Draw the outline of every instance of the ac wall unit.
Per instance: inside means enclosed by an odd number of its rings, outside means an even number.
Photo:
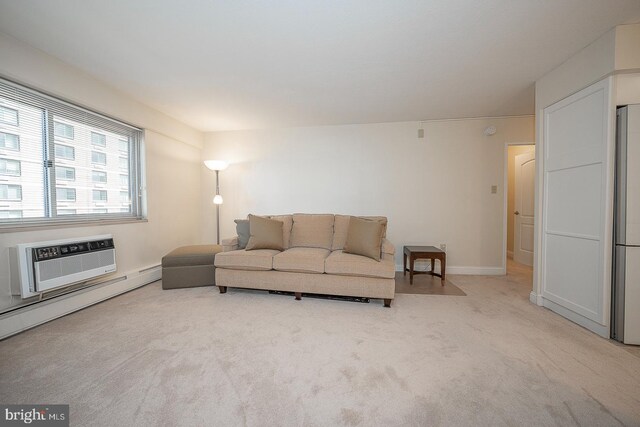
[[[18,271],[13,293],[21,295],[22,299],[36,296],[42,293],[90,279],[116,271],[115,248],[112,235],[99,235],[89,237],[20,244],[14,248],[15,252],[12,258],[12,271]],[[12,278],[16,277],[12,272]]]

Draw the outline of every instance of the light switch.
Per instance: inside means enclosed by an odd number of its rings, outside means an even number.
[[[491,188],[491,192],[492,194],[496,194],[497,192],[497,185],[492,185]]]
[[[424,129],[420,128],[422,129],[418,129],[418,138],[424,138]]]

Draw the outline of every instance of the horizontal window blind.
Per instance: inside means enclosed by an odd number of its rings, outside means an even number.
[[[99,219],[126,217],[142,218],[141,205],[141,177],[140,152],[143,133],[141,129],[12,82],[0,78],[0,183],[14,190],[0,193],[0,225],[37,223],[60,220]],[[122,196],[122,192],[127,194],[126,202]]]

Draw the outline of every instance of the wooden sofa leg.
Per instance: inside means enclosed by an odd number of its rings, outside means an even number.
[[[391,303],[392,299],[384,299],[384,307],[388,307],[387,308],[391,306]]]
[[[302,294],[301,296],[301,292],[295,292],[295,300],[299,300],[297,301],[301,300]]]
[[[218,286],[220,293],[223,294],[227,292],[227,287],[225,286]]]

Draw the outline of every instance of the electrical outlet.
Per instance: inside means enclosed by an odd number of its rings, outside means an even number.
[[[440,244],[440,248],[442,251],[446,251],[446,247],[447,245],[443,243]]]
[[[491,188],[491,192],[492,194],[496,194],[497,192],[497,185],[492,185]]]

